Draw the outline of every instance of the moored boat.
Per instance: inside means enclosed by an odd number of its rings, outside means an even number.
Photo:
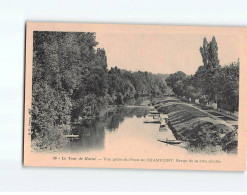
[[[160,120],[161,119],[159,115],[153,115],[153,119],[159,119]]]
[[[150,114],[154,114],[152,115],[157,114],[161,114],[156,110],[152,110],[151,109]]]
[[[144,123],[156,123],[160,124],[160,121],[158,120],[145,120]]]
[[[159,131],[163,131],[167,130],[167,125],[165,124],[161,124],[159,128]]]
[[[79,139],[79,135],[75,135],[71,134],[72,135],[62,135],[66,138],[68,138]]]
[[[160,118],[159,117],[155,117],[151,115],[150,114],[144,122],[145,123],[159,123],[160,125]]]
[[[167,140],[158,140],[158,141],[169,144],[179,144],[183,142],[180,140],[171,140],[165,139]]]

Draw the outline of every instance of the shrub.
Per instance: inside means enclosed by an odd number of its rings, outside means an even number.
[[[64,126],[60,125],[62,126],[48,126],[45,132],[36,133],[35,137],[32,141],[31,144],[32,148],[36,151],[49,150],[54,151],[62,149],[62,147],[68,144],[69,140],[65,137],[63,135],[64,132],[67,132],[71,130],[67,128],[69,127],[68,126]]]
[[[222,146],[223,150],[230,152],[234,151],[234,149],[235,151],[238,145],[238,134],[237,130],[235,130],[227,133],[226,134],[222,139]]]

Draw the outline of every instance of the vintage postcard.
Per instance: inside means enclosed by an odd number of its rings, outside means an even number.
[[[247,28],[243,27],[170,26],[160,25],[93,24],[67,23],[37,23],[27,22],[26,27],[25,107],[24,126],[24,166],[92,167],[105,168],[171,169],[193,170],[246,171],[246,154],[247,128],[245,120],[247,115],[247,95],[246,91],[247,81]]]

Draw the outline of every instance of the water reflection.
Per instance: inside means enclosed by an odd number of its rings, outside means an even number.
[[[101,150],[104,149],[105,145],[105,140],[106,132],[104,131],[113,132],[118,130],[120,124],[127,118],[133,118],[134,116],[138,118],[144,117],[148,114],[148,110],[147,107],[119,107],[115,109],[115,110],[108,113],[103,117],[98,119],[84,120],[82,124],[73,125],[72,129],[72,133],[80,136],[78,140],[75,140],[70,143],[69,149],[74,152],[83,151]]]
[[[72,141],[70,144],[70,149],[72,149],[72,151],[76,151],[81,150],[79,151],[97,150],[102,149],[104,146],[105,134],[105,130],[104,128],[99,121],[97,122],[96,122],[93,120],[85,120],[84,119],[83,124],[77,125],[75,125],[71,128],[73,129],[72,132],[74,134],[79,135],[79,139],[77,140]]]
[[[121,107],[116,110],[116,111],[109,114],[107,115],[109,116],[104,117],[104,119],[106,122],[106,126],[105,126],[108,131],[115,131],[119,126],[125,119],[126,118],[132,118],[135,116],[138,118],[140,118],[147,115],[148,113],[148,109],[144,107]]]

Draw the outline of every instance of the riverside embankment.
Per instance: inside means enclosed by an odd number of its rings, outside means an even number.
[[[160,113],[168,114],[169,117],[168,124],[174,135],[178,140],[186,140],[187,144],[187,148],[190,150],[197,151],[215,152],[224,151],[235,153],[237,149],[237,130],[232,125],[221,119],[205,111],[195,107],[183,102],[176,98],[171,98],[169,97],[164,100],[157,102],[155,106]]]

